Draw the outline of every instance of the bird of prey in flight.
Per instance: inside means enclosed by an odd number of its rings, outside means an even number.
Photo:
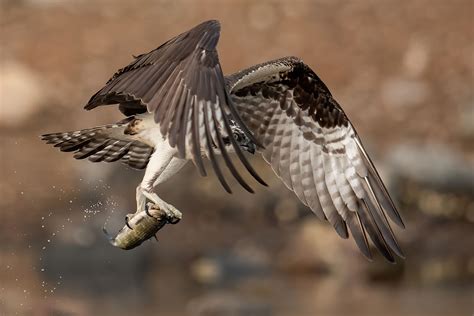
[[[388,219],[404,228],[403,222],[399,214],[352,124],[327,87],[311,68],[297,57],[286,57],[262,63],[228,76],[223,75],[216,48],[220,32],[220,22],[213,20],[202,23],[170,40],[148,53],[137,56],[130,64],[116,72],[103,88],[91,97],[84,109],[91,110],[99,106],[116,104],[126,118],[118,123],[76,131],[43,135],[43,139],[66,152],[74,152],[74,158],[108,162],[119,161],[137,169],[145,169],[143,180],[136,189],[137,211],[145,209],[148,199],[165,211],[175,215],[180,213],[177,209],[159,198],[154,189],[181,169],[190,159],[204,177],[207,173],[202,159],[209,159],[215,174],[226,191],[232,192],[224,173],[225,168],[249,193],[254,191],[240,174],[229,154],[235,153],[239,161],[257,182],[266,185],[248,161],[243,152],[259,152],[286,186],[296,194],[300,201],[311,209],[319,219],[328,221],[342,238],[348,238],[350,232],[361,251],[366,257],[371,258],[367,235],[384,257],[393,263],[395,254],[403,258],[403,254],[396,240]]]

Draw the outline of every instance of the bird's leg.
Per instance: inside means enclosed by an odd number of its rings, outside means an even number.
[[[136,191],[137,212],[141,211],[142,210],[146,210],[146,197],[142,194],[141,189],[141,185],[137,186]]]
[[[136,194],[137,208],[137,212],[144,210],[147,215],[151,217],[154,217],[150,214],[149,210],[149,207],[147,203],[147,199],[145,195],[142,193],[142,189],[140,185],[136,187]]]
[[[141,183],[137,188],[136,192],[137,206],[137,210],[146,210],[146,201],[147,199],[156,205],[166,213],[169,219],[169,223],[177,223],[182,217],[182,213],[172,205],[162,200],[153,190],[157,185],[162,183],[174,175],[184,166],[187,161],[186,160],[173,157],[171,153],[167,153],[166,148],[159,155],[157,150],[152,156],[147,167],[144,177]]]

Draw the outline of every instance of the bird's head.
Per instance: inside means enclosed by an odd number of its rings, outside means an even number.
[[[233,134],[234,138],[241,148],[248,152],[252,154],[254,154],[256,150],[256,145],[252,142],[253,141],[249,138],[243,133],[239,131],[234,131]]]
[[[256,150],[256,145],[252,142],[253,141],[249,138],[239,129],[234,128],[232,134],[236,142],[239,146],[242,149],[252,154],[254,154]],[[226,146],[230,146],[231,144],[230,140],[226,135],[223,139]]]

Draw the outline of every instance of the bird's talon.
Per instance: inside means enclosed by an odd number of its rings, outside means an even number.
[[[145,207],[145,213],[149,216],[154,218],[154,215],[153,217],[149,211],[149,208],[147,207]]]
[[[129,216],[127,216],[129,215],[125,216],[125,221],[126,225],[129,229],[133,230],[134,229],[130,226],[129,221]]]
[[[168,216],[168,219],[167,220],[169,224],[173,224],[173,225],[178,223],[181,219],[182,218],[177,217],[173,215],[174,216]]]

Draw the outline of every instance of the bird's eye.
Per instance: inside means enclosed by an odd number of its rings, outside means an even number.
[[[234,134],[234,137],[236,141],[241,141],[241,138],[239,134]]]

